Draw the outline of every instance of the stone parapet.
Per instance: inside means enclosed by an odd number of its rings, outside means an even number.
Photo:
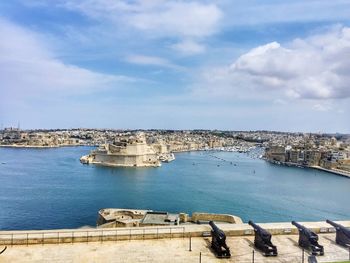
[[[238,217],[233,215],[225,214],[218,214],[204,213],[200,213],[196,212],[192,214],[190,221],[194,222],[207,221],[214,221],[219,223],[220,222],[225,222],[235,224],[241,224],[243,223],[241,219],[241,218]]]
[[[201,237],[211,230],[210,225],[182,225],[184,226],[164,227],[154,227],[150,228],[142,227],[125,228],[91,229],[46,230],[38,231],[0,231],[0,245],[20,245],[43,244],[75,243],[80,242],[102,242],[107,241],[130,240],[173,238]],[[247,224],[222,224],[218,223],[217,226],[225,232],[227,236],[249,236],[254,235],[253,228]],[[289,222],[282,223],[261,223],[259,225],[269,231],[273,235],[281,235],[298,234],[298,229]],[[332,233],[336,230],[325,222],[300,222],[301,224],[317,233]],[[350,221],[335,221],[346,227],[350,227]]]

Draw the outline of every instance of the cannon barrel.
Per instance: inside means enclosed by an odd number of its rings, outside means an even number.
[[[334,228],[338,231],[339,230],[343,232],[344,234],[350,238],[350,229],[347,228],[342,225],[339,224],[327,219],[326,222],[334,227],[336,227]]]
[[[337,229],[337,228],[342,229],[346,229],[347,230],[345,227],[332,221],[327,219],[326,222],[331,225]]]
[[[318,238],[317,234],[316,234],[311,230],[300,224],[294,221],[292,221],[292,224],[298,228],[300,233],[300,231],[301,231],[310,238],[314,238],[314,239],[318,240]]]
[[[213,221],[209,221],[209,225],[212,227],[212,231],[213,233],[216,237],[220,243],[221,244],[225,243],[226,237],[225,233],[220,229],[217,227]]]
[[[258,232],[263,239],[267,240],[271,239],[271,234],[267,231],[261,227],[250,220],[248,223],[250,225],[254,228],[255,232]]]
[[[327,219],[326,222],[334,227],[337,227],[335,228],[340,227],[340,225],[332,221]]]
[[[331,225],[334,226],[335,230],[343,232],[345,236],[346,235],[349,239],[350,237],[350,229],[345,227],[345,226],[340,225],[342,224],[338,224],[332,221],[327,219],[326,222]]]
[[[261,227],[255,224],[253,221],[249,220],[248,223],[250,225],[255,229],[261,229]]]
[[[295,221],[292,221],[291,223],[298,228],[302,229],[306,229],[305,228],[304,226],[300,224]]]
[[[219,230],[219,229],[213,221],[209,221],[209,224],[212,228],[214,232],[218,232]]]

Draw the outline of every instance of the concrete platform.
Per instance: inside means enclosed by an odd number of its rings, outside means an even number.
[[[230,259],[216,259],[209,248],[210,238],[197,237],[192,239],[192,252],[189,251],[189,238],[177,238],[152,240],[110,241],[102,243],[97,242],[87,243],[30,245],[28,246],[23,245],[11,246],[0,256],[0,262],[21,262],[25,263],[34,262],[109,262],[199,262],[199,256],[201,252],[201,262],[252,262],[253,240],[254,236],[227,237],[227,243],[231,250],[232,256]],[[272,240],[278,248],[279,256],[267,258],[262,256],[261,252],[255,251],[255,262],[277,263],[290,263],[301,262],[302,252],[297,245],[298,235],[276,235]],[[320,244],[324,245],[325,249],[325,256],[318,256],[318,262],[329,262],[344,261],[349,259],[349,251],[339,246],[334,243],[335,233],[328,233],[326,234],[320,234]],[[305,254],[305,262],[307,262],[307,254]]]

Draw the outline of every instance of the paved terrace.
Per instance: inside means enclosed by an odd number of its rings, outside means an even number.
[[[201,262],[252,262],[254,236],[251,228],[248,224],[230,225],[224,224],[219,226],[228,234],[227,243],[231,250],[232,255],[231,259],[216,259],[209,248],[211,237],[202,237],[210,231],[210,227],[202,225],[196,226],[189,226],[177,232],[172,230],[174,234],[170,236],[165,233],[171,232],[166,228],[158,228],[158,238],[151,234],[151,228],[147,230],[148,235],[142,236],[133,233],[126,238],[122,238],[121,232],[119,238],[113,240],[111,235],[107,235],[98,241],[84,240],[83,237],[72,240],[62,238],[60,244],[47,244],[53,240],[46,231],[45,234],[49,238],[42,244],[33,245],[24,243],[21,245],[9,245],[6,251],[0,255],[0,262],[126,262],[199,262],[201,252]],[[260,252],[255,252],[255,262],[302,262],[302,251],[297,245],[298,237],[295,233],[296,228],[288,223],[280,223],[276,224],[259,224],[274,233],[272,241],[278,248],[279,256],[268,258],[262,256]],[[325,247],[325,255],[318,257],[318,262],[332,262],[349,260],[349,250],[336,245],[334,229],[327,224],[322,222],[303,223],[317,232],[321,231],[319,243]],[[3,234],[9,235],[10,232],[1,232],[1,242],[5,241]],[[350,221],[339,222],[349,228]],[[191,234],[191,251],[189,251],[190,237]],[[305,262],[307,262],[307,254],[305,254]],[[157,228],[152,228],[155,234]],[[76,229],[77,233],[84,233]],[[0,245],[1,252],[4,245]],[[75,243],[67,243],[72,241]]]

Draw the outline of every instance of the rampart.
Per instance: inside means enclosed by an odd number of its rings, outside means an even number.
[[[190,225],[166,227],[154,227],[150,228],[142,227],[125,228],[93,229],[79,229],[57,230],[27,231],[0,231],[0,245],[21,245],[44,244],[76,243],[81,242],[103,242],[108,241],[131,240],[174,238],[199,237],[206,236],[211,230],[210,225]],[[227,236],[251,236],[255,234],[252,227],[247,224],[216,224],[225,232]],[[259,225],[275,235],[294,235],[298,234],[298,230],[289,222],[283,223],[261,223]],[[317,233],[332,233],[336,230],[325,222],[301,222],[301,224],[311,229]],[[335,221],[346,227],[350,227],[350,221]]]
[[[239,217],[227,214],[219,214],[201,213],[200,213],[197,212],[193,213],[190,219],[190,221],[195,222],[204,221],[208,221],[225,222],[235,224],[241,224],[243,223],[241,219]]]

